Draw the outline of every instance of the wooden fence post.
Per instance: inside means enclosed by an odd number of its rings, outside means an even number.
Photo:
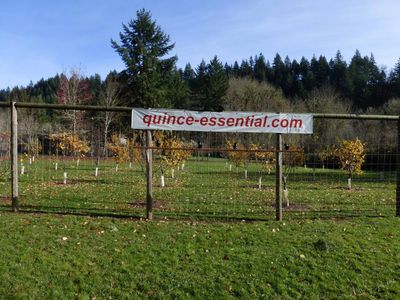
[[[147,219],[152,221],[153,217],[153,196],[152,175],[152,149],[148,149],[153,146],[152,145],[152,135],[150,130],[146,130],[146,147],[148,147],[146,150],[146,168],[147,190],[146,209]]]
[[[11,144],[11,163],[12,193],[12,209],[15,213],[19,211],[19,201],[18,196],[19,198],[18,187],[18,133],[18,129],[17,110],[15,106],[15,102],[11,102],[10,110],[11,118],[11,136],[10,140]]]
[[[282,134],[278,133],[277,135],[276,148],[276,178],[275,195],[276,205],[275,203],[276,209],[276,220],[278,221],[282,221]]]

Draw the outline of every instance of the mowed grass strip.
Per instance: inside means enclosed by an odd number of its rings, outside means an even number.
[[[290,208],[284,208],[284,222],[274,222],[274,174],[263,174],[263,188],[258,190],[259,166],[251,163],[246,180],[242,168],[229,170],[224,159],[190,160],[183,171],[175,172],[175,179],[167,169],[165,189],[159,186],[159,171],[154,175],[155,221],[148,222],[141,220],[145,215],[145,179],[140,166],[121,165],[117,173],[112,161],[102,162],[98,177],[94,177],[94,162],[82,160],[79,167],[72,162],[67,165],[68,185],[62,185],[63,169],[55,171],[53,161],[37,160],[20,179],[21,214],[10,213],[9,184],[5,179],[0,182],[1,207],[0,212],[0,298],[45,299],[119,299],[168,298],[172,299],[281,298],[380,298],[395,299],[400,297],[400,254],[399,231],[400,219],[394,217],[395,186],[393,173],[367,172],[354,180],[352,192],[346,189],[346,176],[341,170],[298,168],[289,178]]]
[[[278,222],[249,222],[215,223],[180,221],[162,221],[148,222],[129,219],[101,218],[2,212],[0,216],[0,254],[0,294],[2,298],[57,299],[150,298],[186,298],[211,299],[240,297],[245,298],[378,298],[395,299],[400,297],[400,244],[398,234],[400,220],[394,217],[376,218],[356,218],[336,220],[310,220]]]

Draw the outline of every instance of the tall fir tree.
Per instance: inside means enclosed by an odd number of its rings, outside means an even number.
[[[121,56],[126,68],[121,74],[121,79],[125,85],[126,105],[132,105],[146,107],[159,107],[162,103],[165,104],[168,85],[168,81],[173,74],[177,57],[174,56],[166,58],[169,52],[174,48],[174,44],[170,42],[169,36],[165,34],[152,18],[151,13],[143,9],[136,12],[136,19],[130,20],[127,25],[123,24],[123,30],[120,34],[120,44],[111,39],[112,48]]]
[[[222,111],[224,108],[224,98],[229,85],[229,80],[227,75],[220,60],[215,56],[210,62],[207,66],[206,75],[206,97],[204,98],[203,107],[204,110],[218,111]]]
[[[350,85],[348,70],[348,67],[346,62],[343,58],[341,52],[338,50],[336,54],[334,59],[331,59],[330,63],[329,63],[331,71],[330,83],[334,87],[345,96],[349,95]]]
[[[349,74],[351,85],[351,96],[354,102],[357,106],[361,108],[365,108],[371,105],[370,101],[370,97],[369,81],[371,79],[370,74],[370,70],[371,66],[368,57],[362,57],[358,49],[354,55],[351,60],[349,67]]]
[[[191,66],[190,62],[189,64],[188,62],[185,66],[183,73],[183,80],[189,84],[190,85],[191,85],[193,80],[194,80],[196,75],[195,72]]]
[[[325,85],[329,84],[330,72],[330,67],[328,62],[325,56],[320,55],[318,61],[317,66],[316,73],[314,73],[317,86],[317,87],[321,87]]]
[[[278,52],[274,58],[272,67],[273,71],[273,85],[274,83],[277,87],[281,87],[283,84],[285,78],[285,74],[286,70],[285,69],[285,65],[282,60],[280,54],[279,56]]]
[[[262,53],[260,53],[260,55],[255,57],[254,72],[254,76],[257,81],[262,82],[266,80],[266,64],[265,59]]]
[[[239,77],[240,75],[240,69],[239,65],[237,61],[235,61],[233,65],[232,71],[232,75],[235,77]]]
[[[242,60],[240,67],[240,76],[243,77],[247,77],[251,78],[252,76],[253,70],[250,64],[247,60]]]
[[[399,58],[393,69],[390,73],[388,80],[388,82],[390,90],[390,96],[388,97],[399,98],[400,98],[400,58]]]

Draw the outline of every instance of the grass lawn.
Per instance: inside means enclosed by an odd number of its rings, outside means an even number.
[[[346,175],[338,170],[317,170],[298,168],[289,180],[289,195],[291,206],[284,211],[284,222],[274,222],[274,175],[263,175],[263,189],[258,189],[258,170],[256,165],[249,165],[248,179],[244,178],[242,170],[228,169],[223,160],[191,161],[173,178],[167,172],[165,189],[159,186],[159,172],[155,176],[155,221],[149,222],[139,219],[145,215],[145,180],[137,165],[132,169],[125,165],[116,173],[112,162],[102,163],[98,177],[94,177],[93,162],[83,161],[78,168],[72,161],[67,164],[68,184],[62,185],[63,170],[54,171],[53,161],[39,160],[26,168],[27,173],[20,177],[21,214],[9,213],[8,184],[5,180],[0,182],[0,298],[67,299],[90,299],[195,298],[199,299],[252,298],[381,298],[394,299],[400,297],[400,250],[399,233],[400,219],[394,217],[395,184],[393,174],[368,172],[354,180],[354,190],[346,191]]]

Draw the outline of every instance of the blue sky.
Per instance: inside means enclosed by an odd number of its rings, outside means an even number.
[[[374,54],[377,64],[390,70],[400,57],[400,0],[383,0],[377,1],[367,0],[305,1],[251,0],[205,0],[201,1],[177,0],[111,0],[72,0],[68,1],[46,0],[0,0],[0,89],[8,86],[23,85],[64,72],[68,72],[72,68],[79,68],[83,74],[88,76],[98,72],[103,77],[111,70],[121,71],[124,67],[119,57],[110,46],[110,38],[117,39],[122,26],[135,16],[137,10],[144,8],[151,11],[153,17],[176,45],[171,54],[178,55],[178,66],[182,67],[189,61],[195,68],[202,59],[209,61],[215,54],[224,62],[232,63],[262,52],[271,62],[277,52],[292,59],[324,54],[329,60],[339,49],[348,62],[357,48],[364,55]]]

